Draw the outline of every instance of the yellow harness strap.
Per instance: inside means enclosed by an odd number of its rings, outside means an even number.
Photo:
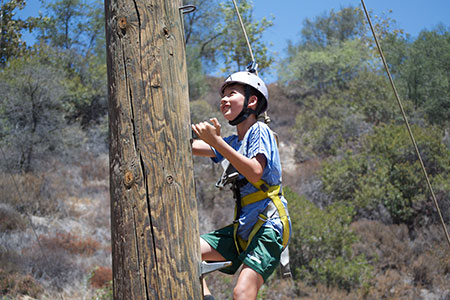
[[[283,234],[282,241],[284,249],[289,241],[289,236],[290,232],[289,223],[288,217],[285,209],[280,197],[281,193],[280,194],[281,185],[272,186],[268,186],[262,179],[257,182],[251,184],[259,190],[254,193],[247,195],[241,199],[241,207],[260,201],[267,198],[270,198],[275,206],[278,212],[278,214],[283,225]],[[237,207],[235,207],[234,237],[235,242],[238,253],[241,253],[240,249],[245,250],[250,243],[253,237],[267,220],[267,216],[260,214],[258,220],[255,224],[249,236],[247,241],[244,240],[237,235],[239,223],[236,219],[237,217]]]

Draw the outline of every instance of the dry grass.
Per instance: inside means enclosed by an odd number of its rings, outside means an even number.
[[[55,236],[47,236],[41,235],[39,238],[41,245],[50,251],[59,249],[64,250],[71,254],[75,254],[87,256],[93,255],[93,254],[100,249],[100,243],[90,237],[82,237],[69,233],[56,233]]]
[[[49,184],[46,173],[32,174],[33,173],[17,174],[3,173],[0,177],[0,192],[2,203],[8,204],[12,207],[16,209],[21,213],[27,212],[28,214],[40,216],[57,215],[61,213],[61,210],[58,204],[58,202],[50,192],[48,188]]]
[[[435,295],[450,295],[450,259],[448,253],[448,246],[441,237],[442,233],[438,225],[419,229],[415,232],[410,232],[405,225],[388,225],[375,221],[362,220],[352,223],[351,229],[360,236],[360,242],[355,245],[356,254],[364,253],[375,267],[376,275],[368,292],[367,299],[419,299],[421,294],[425,292]]]
[[[5,232],[10,231],[17,230],[21,231],[26,229],[27,224],[27,220],[19,213],[8,205],[0,204],[0,232]]]
[[[17,295],[26,295],[35,298],[39,297],[44,291],[43,287],[30,275],[22,275],[18,273],[13,273],[7,272],[0,267],[0,296],[9,296],[13,297]],[[9,299],[5,297],[4,299]]]

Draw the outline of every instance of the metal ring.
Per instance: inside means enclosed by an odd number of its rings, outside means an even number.
[[[180,9],[178,10],[182,11],[183,14],[191,13],[195,11],[197,9],[195,5],[185,5],[178,8]]]

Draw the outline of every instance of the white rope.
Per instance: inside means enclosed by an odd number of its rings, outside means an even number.
[[[246,30],[239,12],[239,10],[235,0],[232,0],[240,25],[246,41],[249,52],[251,57],[252,63],[255,63],[255,59],[253,53],[246,31]],[[272,121],[271,120],[266,111],[263,114],[258,117],[258,120],[264,121],[264,123],[268,124]],[[255,66],[255,74],[258,75],[258,72]]]
[[[245,27],[243,23],[242,19],[240,15],[238,7],[235,1],[236,0],[232,0],[233,4],[234,4],[235,10],[239,20],[241,28],[243,32],[248,47],[252,62],[254,62],[255,61],[251,46],[246,32]]]

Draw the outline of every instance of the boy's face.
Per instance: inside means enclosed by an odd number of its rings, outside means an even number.
[[[224,117],[229,121],[233,120],[239,115],[243,108],[245,97],[245,90],[243,85],[237,84],[231,84],[225,88],[222,97],[220,105],[220,109]]]

